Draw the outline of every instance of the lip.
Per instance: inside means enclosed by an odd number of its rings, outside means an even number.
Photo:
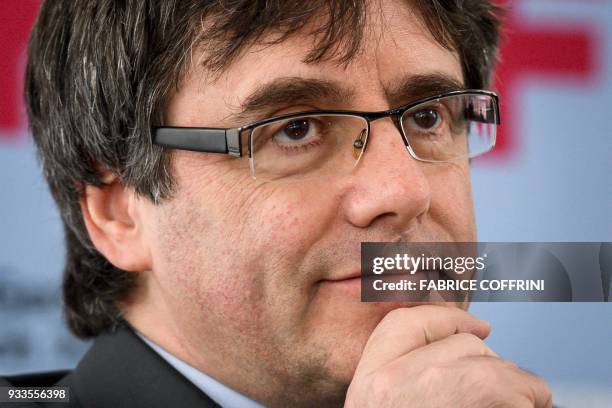
[[[391,272],[385,276],[393,276],[401,278],[420,277],[418,278],[437,279],[447,277],[446,271],[436,269],[434,270],[424,270],[420,269],[410,273],[403,273]],[[323,282],[336,283],[341,283],[345,281],[350,281],[355,279],[359,280],[362,276],[360,270],[357,270],[337,278],[328,278],[319,280],[319,283]],[[365,278],[368,279],[375,278],[384,275],[365,275]]]
[[[337,277],[331,277],[323,279],[319,282],[340,282],[348,280],[357,279],[361,277],[361,270],[359,269],[355,269],[346,274],[340,275]]]
[[[361,289],[361,269],[355,269],[350,272],[345,274],[339,275],[339,277],[332,277],[320,280],[316,283],[323,289],[327,289],[338,290],[351,294],[359,293]]]
[[[331,280],[322,280],[318,282],[318,284],[322,290],[329,290],[340,291],[352,295],[358,295],[361,290],[361,276],[353,276],[341,279]]]
[[[360,268],[345,274],[341,275],[337,278],[328,278],[319,280],[317,283],[322,289],[329,290],[337,290],[351,295],[360,294],[361,292],[362,277]],[[446,274],[442,271],[436,270],[417,270],[415,273],[411,274],[398,273],[386,275],[388,280],[395,280],[404,279],[416,281],[423,279],[433,280],[437,280],[441,278],[445,278]],[[362,278],[365,279],[378,279],[380,275],[367,275]]]

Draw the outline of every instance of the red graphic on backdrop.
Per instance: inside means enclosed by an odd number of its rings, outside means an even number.
[[[0,60],[0,88],[2,92],[0,99],[0,137],[14,138],[23,134],[23,107],[22,98],[23,80],[22,63],[25,57],[25,50],[29,33],[35,18],[39,5],[38,0],[28,0],[10,1],[2,0],[0,4],[0,38],[2,38],[2,44]]]
[[[522,24],[517,15],[512,15],[505,29],[506,42],[500,52],[501,60],[496,73],[496,86],[501,98],[501,115],[502,123],[493,153],[497,158],[510,156],[521,138],[516,131],[521,119],[516,113],[521,102],[518,85],[518,81],[530,76],[564,79],[570,78],[584,81],[590,79],[594,73],[595,58],[596,44],[595,35],[585,27],[549,26],[542,24],[535,26],[529,26]]]
[[[518,82],[526,77],[535,75],[559,78],[589,79],[594,71],[596,46],[595,35],[587,27],[547,26],[541,24],[532,27],[523,24],[518,15],[513,15],[509,20],[505,32],[507,40],[501,51],[502,59],[496,74],[496,87],[501,96],[502,123],[493,157],[500,158],[510,156],[521,139],[516,130],[521,119],[517,113],[521,98],[518,94]],[[21,61],[24,55],[28,34],[34,20],[39,5],[37,0],[21,0],[17,1],[0,1],[0,36],[3,40],[0,61],[0,87],[2,94],[0,101],[0,138],[14,138],[24,134],[23,123],[22,90],[23,77]]]

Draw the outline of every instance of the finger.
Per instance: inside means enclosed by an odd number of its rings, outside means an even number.
[[[489,357],[496,358],[499,356],[478,337],[470,333],[465,332],[452,335],[423,347],[418,349],[395,360],[391,364],[404,364],[412,366],[431,367],[453,362],[462,358],[471,357]]]
[[[464,310],[434,305],[424,305],[408,308],[396,309],[388,313],[373,331],[364,349],[358,368],[360,371],[371,372],[403,355],[422,347],[457,333],[469,333],[484,339],[490,331],[488,323],[475,317]]]
[[[518,367],[512,369],[519,375],[526,386],[529,394],[528,397],[533,401],[536,408],[552,408],[552,393],[550,387],[544,380],[529,372]]]
[[[493,358],[486,356],[468,356],[460,360],[464,365],[481,364],[478,373],[491,373],[490,368],[496,366],[497,375],[486,374],[488,377],[497,378],[498,385],[503,384],[503,388],[497,391],[498,395],[506,394],[506,399],[519,398],[523,401],[529,401],[530,406],[537,408],[552,408],[552,394],[548,385],[544,380],[529,372],[519,367],[513,362],[499,358]],[[523,405],[516,404],[518,407]]]

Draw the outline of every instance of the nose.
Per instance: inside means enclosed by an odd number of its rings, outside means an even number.
[[[412,227],[429,208],[431,200],[431,192],[429,183],[422,166],[429,165],[417,161],[411,157],[396,126],[388,117],[371,124],[371,128],[367,143],[367,148],[353,174],[352,185],[345,197],[343,205],[347,220],[356,227],[365,228],[377,223],[389,224],[394,230],[395,234],[401,233]]]

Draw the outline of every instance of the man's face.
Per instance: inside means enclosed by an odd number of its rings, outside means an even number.
[[[170,317],[167,329],[180,344],[180,354],[193,364],[243,392],[271,401],[280,390],[298,396],[316,389],[319,395],[341,393],[350,381],[370,332],[388,311],[401,305],[388,303],[361,303],[359,279],[349,279],[360,272],[360,242],[365,241],[475,241],[468,161],[440,165],[415,161],[406,151],[398,131],[389,118],[373,122],[367,149],[358,166],[350,174],[323,179],[291,182],[260,182],[249,177],[248,158],[237,159],[224,155],[177,151],[171,154],[177,189],[172,199],[147,211],[153,268],[145,277],[151,292],[156,292],[159,310]],[[383,110],[400,106],[438,89],[428,89],[434,81],[414,81],[415,76],[431,76],[463,83],[458,55],[441,47],[407,5],[388,1],[370,11],[361,52],[345,67],[332,60],[309,64],[301,62],[313,47],[313,38],[299,35],[274,46],[255,45],[247,49],[220,77],[213,77],[198,65],[198,54],[179,90],[170,99],[166,117],[167,125],[180,126],[234,127],[277,114],[320,109]],[[290,78],[324,81],[346,96],[341,100],[295,97],[299,92],[286,92],[294,96],[265,102],[264,107],[240,114],[249,98],[274,84],[292,87]]]

